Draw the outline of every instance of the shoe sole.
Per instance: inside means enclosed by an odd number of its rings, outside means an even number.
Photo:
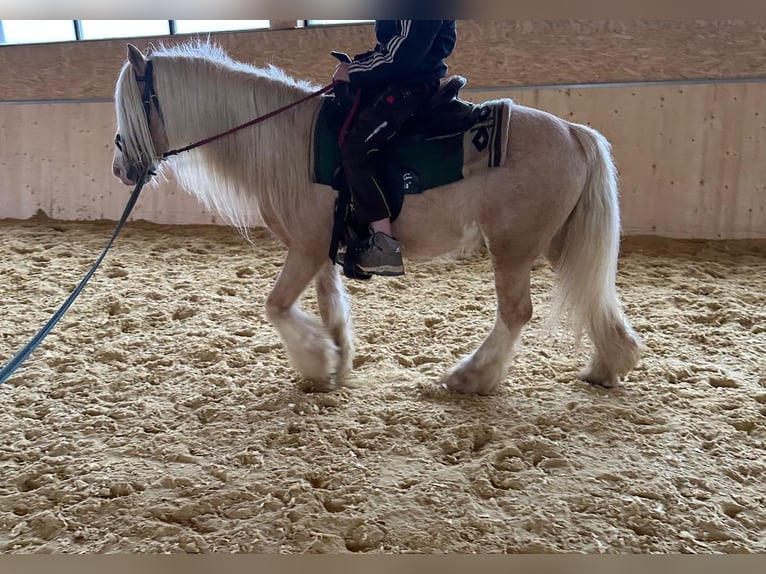
[[[404,275],[404,270],[403,266],[382,266],[371,268],[366,268],[357,264],[357,269],[364,273],[375,275],[386,276],[399,276]]]

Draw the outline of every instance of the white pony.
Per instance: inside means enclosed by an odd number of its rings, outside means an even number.
[[[167,166],[182,186],[246,234],[248,228],[261,220],[288,248],[285,262],[266,303],[266,315],[279,334],[293,366],[307,378],[329,389],[351,370],[354,350],[351,314],[339,269],[328,257],[336,192],[332,188],[312,183],[309,166],[312,123],[320,98],[313,99],[270,119],[163,162],[163,153],[224,131],[305,97],[317,87],[291,78],[275,67],[262,69],[231,60],[220,48],[202,43],[156,49],[147,56],[128,44],[128,59],[119,73],[115,94],[118,134],[112,173],[126,184],[134,185],[142,168]],[[497,298],[495,326],[480,346],[443,376],[442,386],[461,393],[491,394],[505,377],[517,341],[531,316],[530,273],[535,259],[544,254],[558,274],[554,316],[566,314],[576,335],[585,330],[595,347],[589,365],[580,375],[584,380],[610,388],[638,363],[643,345],[622,312],[615,287],[620,231],[616,173],[607,140],[596,131],[535,109],[513,105],[505,165],[417,195],[406,195],[401,214],[392,226],[407,258],[433,258],[458,249],[466,233],[479,228],[491,257]],[[316,288],[321,321],[305,312],[296,303],[312,279]],[[147,80],[147,66],[154,82]]]

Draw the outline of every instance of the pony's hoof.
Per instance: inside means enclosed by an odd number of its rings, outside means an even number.
[[[340,386],[335,380],[331,379],[325,380],[302,379],[299,386],[301,391],[308,394],[319,393],[328,393],[336,390]]]
[[[489,395],[494,393],[497,387],[496,383],[482,381],[480,377],[472,376],[469,372],[457,370],[446,375],[439,384],[443,389],[462,394],[479,395]]]
[[[579,376],[580,379],[592,385],[608,389],[614,388],[620,386],[620,378],[615,375],[607,375],[602,373],[598,373],[588,369],[581,372]]]

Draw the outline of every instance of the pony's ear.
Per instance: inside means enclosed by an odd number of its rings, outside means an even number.
[[[132,44],[128,43],[127,46],[127,50],[128,60],[135,71],[139,75],[143,75],[146,67],[146,60],[142,53]]]

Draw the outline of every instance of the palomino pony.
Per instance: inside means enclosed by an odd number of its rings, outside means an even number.
[[[162,162],[164,152],[219,133],[307,96],[315,87],[293,79],[275,67],[263,69],[231,60],[221,49],[204,42],[153,50],[147,58],[131,44],[117,81],[115,96],[118,132],[112,172],[124,183],[132,185],[147,166],[160,171],[165,164],[183,187],[246,234],[249,226],[265,224],[288,248],[284,265],[266,301],[266,315],[280,336],[292,364],[302,375],[329,390],[351,371],[354,348],[351,313],[339,269],[328,257],[336,193],[331,187],[312,183],[309,166],[312,123],[320,98],[314,98],[272,118]],[[459,249],[465,236],[480,230],[491,258],[497,297],[495,325],[481,345],[444,375],[441,385],[459,393],[491,394],[504,378],[522,329],[531,318],[530,275],[534,261],[544,254],[558,274],[553,316],[566,314],[577,337],[584,329],[593,343],[593,356],[580,377],[594,384],[613,388],[638,362],[643,345],[622,312],[615,286],[620,230],[616,174],[607,139],[594,130],[527,107],[513,105],[505,164],[433,190],[407,196],[400,214],[392,228],[407,258],[433,258]],[[312,280],[315,284],[321,321],[301,309],[296,301]],[[147,90],[147,66],[153,78],[153,88]]]

